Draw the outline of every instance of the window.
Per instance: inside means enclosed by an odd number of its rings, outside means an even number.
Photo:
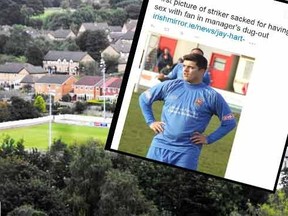
[[[245,66],[244,71],[243,78],[249,80],[253,69],[254,62],[249,60],[247,60]]]
[[[227,59],[222,59],[218,57],[216,58],[215,59],[213,64],[213,68],[220,71],[224,71],[225,70],[226,60]]]

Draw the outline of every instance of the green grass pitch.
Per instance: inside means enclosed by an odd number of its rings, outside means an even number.
[[[138,104],[138,98],[140,93],[133,93],[127,116],[121,138],[119,146],[119,150],[125,152],[138,156],[145,157],[149,147],[152,139],[155,133],[147,126],[145,122]],[[210,145],[203,146],[199,160],[198,171],[220,177],[224,177],[230,153],[235,135],[236,129],[230,132],[230,133],[220,140]],[[217,117],[213,117],[210,122],[208,127],[205,132],[207,134],[214,130],[218,127],[220,122]],[[153,105],[154,114],[156,119],[160,119],[160,116],[162,108],[162,102],[155,102]],[[234,115],[239,119],[239,113]]]
[[[68,144],[80,143],[84,142],[89,139],[93,139],[98,140],[104,145],[108,134],[109,128],[103,128],[84,126],[70,125],[66,124],[54,123],[52,125],[52,142],[56,139],[60,139],[64,142]],[[1,130],[0,133],[0,138],[2,138],[7,135],[8,135],[16,141],[20,140],[22,137],[24,140],[24,145],[27,150],[34,147],[40,150],[48,150],[49,134],[49,123],[44,123],[46,124],[41,124],[32,126],[17,128]]]

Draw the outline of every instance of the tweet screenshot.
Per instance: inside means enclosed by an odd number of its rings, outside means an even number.
[[[140,16],[116,108],[105,149],[174,167],[201,174],[205,174],[270,191],[275,193],[286,150],[288,126],[288,104],[287,100],[288,90],[288,74],[286,70],[288,39],[288,5],[285,1],[265,0],[258,3],[249,1],[207,0],[154,0],[143,2]]]

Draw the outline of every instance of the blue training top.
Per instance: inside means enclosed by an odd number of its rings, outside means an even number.
[[[206,137],[208,144],[213,143],[224,136],[236,126],[236,121],[228,105],[220,94],[210,87],[203,83],[197,84],[191,84],[188,82],[181,79],[176,79],[163,82],[147,90],[140,95],[139,100],[140,106],[146,122],[149,125],[155,121],[152,109],[152,105],[154,101],[160,100],[164,101],[161,117],[161,121],[165,123],[164,128],[164,132],[158,134],[154,136],[152,143],[153,146],[171,150],[178,152],[184,152],[192,148],[197,150],[196,156],[199,156],[202,145],[193,144],[190,139],[195,131],[203,134],[211,118],[214,114],[217,115],[222,124],[217,129]]]
[[[178,63],[173,69],[167,76],[169,79],[183,79],[183,65],[182,63]],[[202,82],[206,84],[206,85],[210,85],[211,80],[210,75],[208,71],[205,71]]]

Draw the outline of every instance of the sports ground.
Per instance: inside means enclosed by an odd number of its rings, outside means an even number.
[[[91,139],[97,140],[104,144],[105,144],[109,129],[110,128],[99,127],[83,126],[66,124],[58,123],[52,123],[52,141],[59,139],[68,145],[76,143],[79,144]],[[49,142],[49,123],[45,123],[31,126],[16,128],[1,130],[0,135],[1,140],[8,135],[16,141],[23,139],[24,141],[24,145],[26,149],[36,148],[40,150],[47,150]]]

